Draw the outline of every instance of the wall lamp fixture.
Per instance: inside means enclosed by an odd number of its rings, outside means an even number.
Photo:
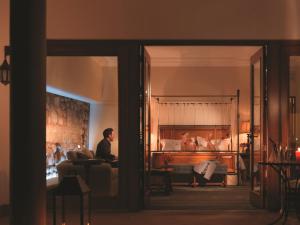
[[[4,49],[4,60],[1,66],[0,67],[0,82],[5,85],[9,84],[11,81],[11,67],[9,63],[8,62],[7,58],[10,54],[10,50],[9,46],[5,46]]]

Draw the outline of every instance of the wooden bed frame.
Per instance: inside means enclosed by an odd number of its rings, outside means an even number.
[[[227,166],[227,172],[230,173],[235,173],[236,171],[236,162],[237,154],[236,152],[214,151],[193,151],[195,152],[189,151],[155,151],[157,152],[152,152],[152,167],[155,168],[161,168],[165,166],[167,161],[168,164],[184,164],[195,165],[200,163],[205,160],[216,160],[220,161],[220,163],[228,165]]]
[[[173,165],[171,164],[191,165],[198,164],[205,160],[217,160],[221,163],[227,165],[227,174],[233,174],[237,173],[237,151],[233,151],[232,148],[228,151],[206,150],[199,150],[193,151],[183,150],[179,151],[165,150],[152,151],[152,168],[163,168],[166,164]],[[231,134],[230,125],[165,125],[161,125],[159,128],[159,140],[164,139],[176,139],[180,140],[183,133],[189,133],[189,137],[198,137],[196,136],[207,137],[212,133],[213,135],[213,139],[222,139],[230,137],[231,139]]]

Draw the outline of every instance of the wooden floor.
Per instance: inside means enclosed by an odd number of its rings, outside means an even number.
[[[178,185],[170,196],[165,196],[160,194],[156,194],[151,197],[151,209],[133,213],[104,211],[100,209],[94,209],[92,213],[92,225],[133,225],[137,224],[150,225],[166,224],[179,225],[197,225],[201,224],[208,225],[230,225],[234,224],[253,225],[267,225],[276,218],[278,214],[269,212],[266,210],[259,210],[250,206],[248,199],[248,187],[206,187],[192,188],[184,186],[178,187]],[[67,210],[67,224],[75,225],[79,224],[79,214],[78,210]],[[298,225],[300,224],[296,217],[295,213],[292,213],[286,225]],[[47,225],[52,225],[52,214],[50,209],[47,215]],[[9,219],[6,217],[0,219],[0,225],[9,225]]]
[[[276,217],[276,214],[261,210],[245,210],[247,211],[239,210],[218,211],[214,210],[213,211],[197,210],[196,211],[190,210],[173,210],[169,211],[163,210],[149,210],[133,213],[107,212],[94,211],[92,218],[92,225],[134,225],[138,224],[149,225],[156,225],[161,224],[166,225],[170,224],[175,225],[197,225],[201,224],[206,225],[256,225],[266,225]],[[67,215],[67,219],[66,224],[75,225],[79,225],[79,215],[74,212],[69,212]],[[285,225],[299,225],[299,222],[293,214]],[[9,225],[8,218],[0,218],[0,225]],[[52,225],[51,214],[50,212],[47,219],[47,225]]]
[[[238,186],[216,187],[211,186],[209,187],[195,187],[195,188],[187,186],[173,186],[174,191],[169,195],[165,195],[161,193],[157,192],[153,193],[150,199],[150,203],[148,206],[149,209],[172,210],[187,210],[191,209],[204,210],[254,210],[249,201],[249,188],[246,186]]]

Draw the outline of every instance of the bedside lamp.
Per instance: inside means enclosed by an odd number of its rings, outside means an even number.
[[[247,134],[247,143],[241,143],[241,146],[243,147],[243,151],[245,146],[246,147],[246,151],[245,151],[246,153],[249,152],[250,148],[250,121],[242,121],[241,124],[240,129],[240,133],[243,134]]]

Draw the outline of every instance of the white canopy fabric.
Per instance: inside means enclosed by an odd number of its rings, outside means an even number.
[[[157,149],[158,138],[159,134],[159,125],[231,125],[231,132],[233,143],[233,149],[236,149],[237,137],[237,109],[236,98],[225,98],[211,99],[209,102],[206,97],[206,99],[202,100],[198,98],[197,100],[184,100],[184,101],[176,99],[177,100],[159,102],[157,99],[152,99],[151,104],[151,143],[151,147],[153,150]]]

